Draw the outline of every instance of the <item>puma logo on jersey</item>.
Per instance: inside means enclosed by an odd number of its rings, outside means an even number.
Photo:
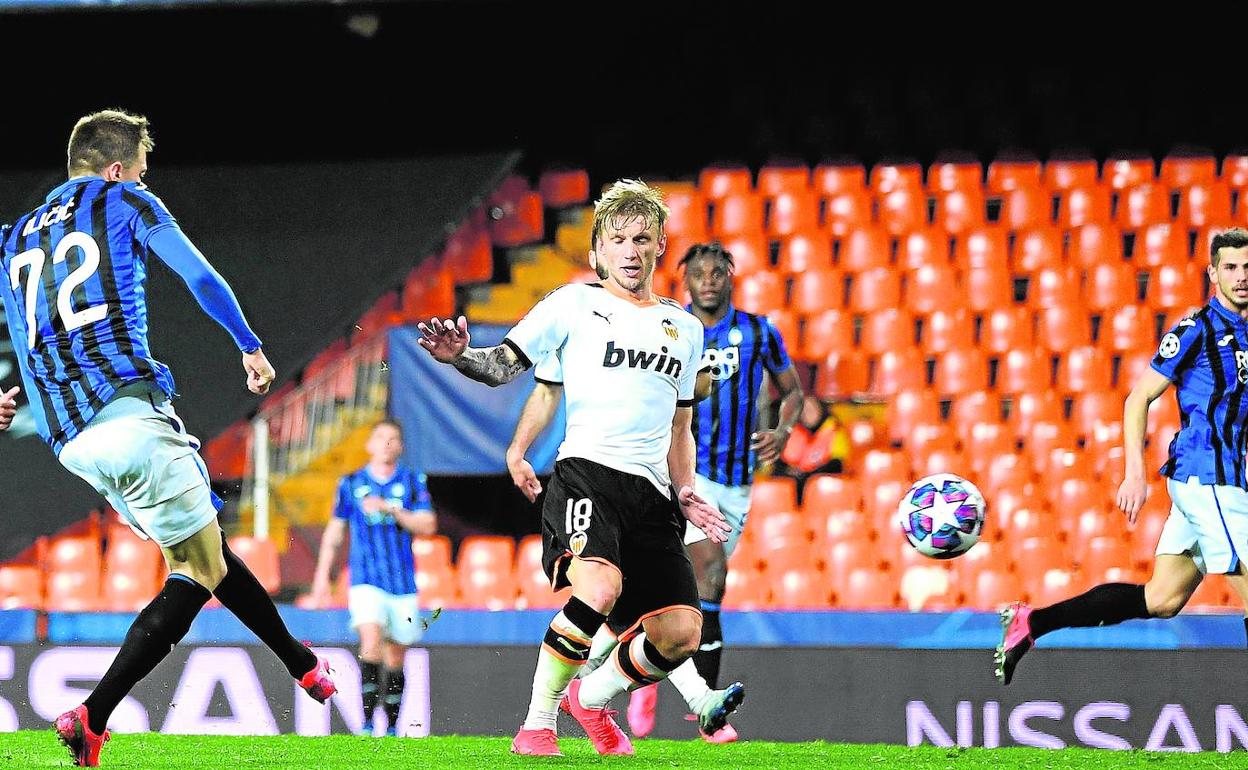
[[[602,318],[605,321],[610,325],[611,321],[610,316],[614,314],[603,314],[596,311],[592,311],[592,315]]]
[[[639,350],[616,347],[614,341],[607,341],[603,362],[603,366],[607,368],[615,368],[626,364],[630,368],[638,368],[652,371],[678,378],[682,370],[682,364],[677,358],[667,356],[668,348],[665,346],[660,349],[662,354]]]
[[[72,199],[62,206],[53,206],[38,217],[33,217],[27,221],[22,233],[22,237],[27,237],[40,230],[55,224],[63,223],[73,215],[75,201]]]

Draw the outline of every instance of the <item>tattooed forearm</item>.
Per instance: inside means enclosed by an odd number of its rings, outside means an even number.
[[[524,367],[510,348],[505,345],[499,345],[488,348],[469,348],[453,362],[454,366],[467,377],[494,387],[510,382],[523,371]]]

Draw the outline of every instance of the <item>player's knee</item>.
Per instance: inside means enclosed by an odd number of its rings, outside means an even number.
[[[698,649],[701,642],[702,628],[700,617],[688,612],[689,618],[667,623],[662,630],[661,637],[653,640],[656,647],[663,656],[672,662],[679,662],[692,656]],[[688,613],[678,613],[683,616]]]
[[[228,568],[223,554],[218,553],[205,559],[202,563],[191,564],[189,571],[192,578],[210,592],[214,592],[226,576]]]
[[[1146,585],[1145,597],[1147,609],[1152,617],[1162,619],[1172,618],[1179,614],[1185,605],[1189,597],[1185,592],[1173,590],[1161,590],[1151,585]]]

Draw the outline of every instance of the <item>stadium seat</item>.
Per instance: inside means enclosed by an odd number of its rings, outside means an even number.
[[[964,270],[987,269],[1003,270],[1007,267],[1009,235],[1003,227],[987,225],[964,233],[957,237],[954,250],[955,265]]]
[[[961,394],[988,388],[988,362],[983,353],[975,348],[950,350],[936,358],[933,389],[943,397],[952,397]]]
[[[908,190],[919,191],[923,190],[922,177],[922,168],[918,163],[905,162],[901,163],[883,163],[875,165],[870,171],[870,186],[877,195],[884,195],[896,190]]]
[[[424,565],[435,569],[444,567],[450,568],[452,564],[452,551],[450,539],[442,535],[434,535],[430,536],[419,536],[413,537],[412,542],[413,553],[416,565]]]
[[[1155,168],[1153,159],[1149,156],[1140,158],[1111,158],[1106,161],[1102,170],[1105,181],[1113,190],[1125,190],[1145,184],[1151,184],[1155,178]]]
[[[814,169],[812,177],[812,186],[818,194],[824,197],[829,197],[846,192],[861,192],[865,190],[866,184],[866,171],[861,165],[844,165],[822,164]]]
[[[1220,179],[1233,187],[1242,187],[1248,185],[1248,154],[1240,152],[1234,152],[1224,157],[1221,166]]]
[[[1221,181],[1201,184],[1193,184],[1180,193],[1177,223],[1196,228],[1225,225],[1231,222],[1231,195],[1229,186]]]
[[[1013,544],[1012,552],[1015,565],[1020,567],[1024,564],[1043,565],[1050,567],[1064,567],[1070,564],[1067,548],[1054,536],[1033,536],[1018,539],[1008,538],[1005,542]]]
[[[1064,305],[1054,304],[1040,310],[1037,314],[1037,343],[1047,349],[1059,353],[1064,353],[1074,348],[1092,344],[1090,319],[1085,309],[1079,304]]]
[[[1215,574],[1206,576],[1189,599],[1184,609],[1188,612],[1201,612],[1223,608],[1231,605],[1235,600],[1234,592],[1223,577]]]
[[[1085,525],[1080,523],[1079,518],[1089,510],[1098,515],[1102,514],[1106,501],[1106,490],[1097,482],[1089,478],[1070,478],[1059,482],[1046,485],[1048,492],[1052,495],[1049,502],[1061,527],[1058,534],[1068,542],[1077,539],[1076,535],[1081,534],[1092,536],[1100,534],[1091,523],[1086,523],[1086,529],[1077,529]]]
[[[844,540],[830,544],[827,549],[826,570],[831,576],[834,590],[841,588],[845,577],[854,570],[865,569],[874,571],[882,568],[883,562],[878,553],[878,549],[861,541],[861,531],[857,542]]]
[[[493,259],[491,238],[487,230],[470,222],[462,224],[448,239],[441,255],[441,264],[453,277],[456,285],[460,285],[489,282],[493,274]]]
[[[741,166],[712,166],[703,169],[699,174],[698,187],[700,191],[710,199],[715,200],[736,194],[746,194],[752,192],[752,186],[751,173],[749,169]]]
[[[1151,368],[1151,363],[1156,351],[1149,351],[1145,350],[1126,353],[1122,354],[1117,375],[1116,386],[1120,391],[1129,391],[1143,373]]]
[[[822,573],[812,568],[790,568],[777,573],[770,572],[766,573],[771,583],[771,607],[777,609],[795,609],[799,610],[826,609],[832,604],[832,592],[828,581]]]
[[[541,240],[544,230],[542,197],[537,193],[529,190],[512,194],[500,194],[496,192],[489,200],[487,204],[492,210],[502,213],[498,218],[491,217],[488,223],[490,238],[494,244],[504,247],[520,246]]]
[[[764,515],[777,512],[791,512],[798,509],[797,504],[796,483],[794,479],[785,477],[768,477],[755,480],[751,495],[751,512],[757,515]]]
[[[779,335],[787,350],[791,352],[799,346],[800,338],[799,332],[800,328],[798,316],[786,308],[774,308],[767,311],[766,315],[769,322],[775,331]]]
[[[1058,387],[1068,393],[1080,393],[1110,390],[1112,383],[1112,360],[1101,348],[1088,346],[1071,349],[1062,357],[1058,371]]]
[[[270,539],[245,536],[236,536],[228,539],[229,546],[236,556],[245,563],[268,593],[273,594],[280,590],[281,584],[278,556],[275,544]]]
[[[860,483],[855,479],[837,474],[816,474],[809,477],[803,489],[801,510],[808,515],[815,516],[827,513],[859,512],[862,502],[862,491]]]
[[[485,609],[493,611],[515,609],[519,593],[519,588],[509,563],[501,568],[497,565],[486,566],[461,566],[457,574],[461,601],[464,607]]]
[[[988,537],[988,526],[994,517],[990,517],[985,519],[985,529],[979,543],[952,562],[953,577],[964,585],[971,585],[975,576],[986,569],[993,570],[1008,570],[1010,565],[1009,553],[1000,536]]]
[[[838,309],[844,306],[845,276],[838,270],[826,268],[807,270],[793,277],[791,301],[791,309],[804,315],[820,313],[829,309]]]
[[[545,205],[550,208],[561,209],[585,203],[589,200],[590,189],[590,181],[588,173],[584,169],[561,170],[550,169],[543,172],[539,177],[538,191]]]
[[[696,190],[683,190],[665,191],[665,201],[669,209],[669,215],[665,224],[665,230],[669,236],[688,236],[696,241],[706,238],[709,232],[709,211],[707,199],[704,194]]]
[[[727,236],[721,239],[722,247],[733,255],[734,272],[737,277],[771,269],[771,258],[770,249],[766,237],[760,233],[747,234],[742,233],[737,235]]]
[[[864,191],[845,191],[828,196],[824,203],[824,226],[833,236],[843,237],[861,228],[873,226],[873,207],[871,197]]]
[[[967,598],[967,606],[985,611],[995,611],[1008,604],[1023,599],[1023,588],[1016,575],[1002,570],[985,569],[978,574]]]
[[[1171,218],[1170,211],[1171,205],[1169,192],[1160,184],[1146,183],[1119,191],[1115,221],[1124,229],[1135,230],[1154,224],[1169,222]],[[1228,197],[1228,215],[1229,213],[1229,195]]]
[[[1058,226],[1065,229],[1096,223],[1106,223],[1111,221],[1111,194],[1108,188],[1098,186],[1069,188],[1063,192],[1059,199],[1057,222]]]
[[[1010,454],[1015,450],[1016,442],[1013,432],[1000,422],[976,422],[961,428],[965,437],[963,442],[969,466],[975,474],[983,474],[996,456]]]
[[[979,192],[982,188],[983,180],[983,170],[978,162],[939,162],[928,167],[927,174],[927,189],[934,194],[967,191]]]
[[[1109,569],[1127,569],[1134,573],[1136,569],[1132,566],[1129,544],[1117,536],[1100,536],[1093,538],[1080,548],[1081,554],[1079,561],[1084,575],[1093,583],[1105,582]]]
[[[962,297],[968,309],[978,312],[990,311],[1013,304],[1014,294],[1013,279],[1003,264],[997,267],[971,268],[964,270],[962,277]]]
[[[929,265],[947,265],[950,259],[950,237],[945,231],[935,228],[922,228],[898,237],[897,242],[897,264],[900,269],[912,270]]]
[[[1196,185],[1213,183],[1217,177],[1217,159],[1211,156],[1169,155],[1162,160],[1159,179],[1169,189],[1181,189]]]
[[[824,359],[816,373],[815,396],[825,400],[837,400],[854,396],[866,391],[869,384],[869,366],[865,355],[857,351],[849,350],[834,352]]]
[[[801,190],[792,192],[783,192],[770,199],[767,209],[766,231],[771,238],[782,238],[800,232],[807,232],[818,228],[820,224],[820,203],[812,190]]]
[[[1207,264],[1211,253],[1212,239],[1229,228],[1226,226],[1211,226],[1198,229],[1193,252],[1193,259],[1202,265]],[[1241,214],[1243,213],[1241,204]]]
[[[841,239],[838,257],[838,266],[848,272],[856,273],[890,265],[892,261],[892,249],[891,240],[887,232],[877,226],[855,230]]]
[[[1108,537],[1126,544],[1123,538],[1125,518],[1118,510],[1109,511],[1105,501],[1106,491],[1099,482],[1094,488],[1078,491],[1079,499],[1073,500],[1059,509],[1056,504],[1054,509],[1063,514],[1060,519],[1063,531],[1067,533],[1066,541],[1074,545],[1074,555],[1077,561],[1082,561],[1088,546],[1094,538]],[[1092,487],[1092,481],[1070,479],[1063,482],[1063,486],[1078,481],[1083,481]],[[1067,511],[1072,512],[1070,516],[1066,515]]]
[[[1017,232],[1013,249],[1013,268],[1017,274],[1029,276],[1043,269],[1061,269],[1064,263],[1063,250],[1063,236],[1061,231],[1053,227],[1039,227]]]
[[[1004,193],[998,222],[1009,230],[1020,230],[1034,228],[1045,228],[1051,226],[1053,219],[1053,196],[1041,187],[1025,186]]]
[[[1186,229],[1176,224],[1164,223],[1150,225],[1136,235],[1134,252],[1131,261],[1140,268],[1150,268],[1162,265],[1169,265],[1181,267],[1187,265],[1189,250],[1189,237]]]
[[[974,338],[975,320],[972,314],[964,309],[943,310],[937,309],[930,313],[922,322],[922,348],[932,353],[940,354],[953,349],[967,346]]]
[[[762,609],[770,606],[771,579],[757,570],[730,568],[727,573],[725,594],[723,600],[724,609],[748,611]]]
[[[531,569],[525,572],[518,572],[516,577],[518,585],[519,595],[517,602],[518,607],[524,609],[546,609],[551,610],[561,608],[566,604],[571,594],[570,586],[556,592],[551,589],[549,581],[540,566],[535,569]]]
[[[455,608],[460,606],[459,593],[455,571],[451,569],[432,569],[416,565],[416,583],[420,599],[420,608],[423,613],[440,608]]]
[[[757,539],[761,561],[765,573],[774,574],[791,569],[813,569],[819,566],[809,534],[805,529],[792,529],[792,523],[800,521],[795,514],[775,514],[749,526],[759,528]],[[776,524],[771,529],[766,528],[770,524]]]
[[[105,582],[104,594],[107,603],[112,605],[123,604],[118,609],[132,610],[134,597],[139,596],[144,600],[136,606],[141,609],[158,591],[158,580],[164,564],[160,550],[155,545],[140,538],[126,525],[114,524],[108,528],[108,544],[105,556],[103,574]]]
[[[1123,416],[1123,399],[1120,394],[1112,391],[1082,393],[1074,400],[1071,417],[1072,424],[1080,435],[1088,437],[1097,424],[1121,423]]]
[[[1054,516],[1036,505],[1035,495],[1030,486],[1022,489],[1011,488],[1018,496],[1017,504],[1008,516],[1001,516],[1006,528],[1001,543],[1012,548],[1011,544],[1034,538],[1046,539],[1056,537]]]
[[[984,492],[991,495],[1004,488],[1020,488],[1026,486],[1031,480],[1033,475],[1030,464],[1024,455],[1017,453],[1008,453],[989,458],[986,469],[981,476]]]
[[[745,312],[763,315],[771,309],[786,306],[786,282],[777,272],[758,272],[744,275],[734,281],[733,294],[734,305]]]
[[[1155,351],[1157,343],[1155,311],[1148,307],[1135,304],[1128,304],[1107,311],[1107,315],[1102,318],[1099,339],[1100,346],[1116,352],[1145,351]]]
[[[980,393],[965,393],[952,401],[949,418],[955,425],[969,425],[976,422],[999,422],[1002,418],[1002,406],[1000,398],[995,392],[981,391]]]
[[[933,447],[912,452],[914,477],[920,478],[940,473],[965,474],[968,464],[966,457],[962,452],[952,448]]]
[[[955,235],[984,225],[986,205],[982,193],[976,188],[949,192],[938,195],[936,199],[933,220],[935,226]]]
[[[773,198],[786,194],[806,192],[811,191],[811,173],[809,168],[803,165],[766,165],[760,169],[757,180],[757,191],[765,196]]]
[[[890,234],[899,235],[927,225],[928,223],[926,195],[920,190],[906,187],[899,187],[879,196],[877,200],[878,220]]]
[[[711,236],[722,238],[741,234],[752,235],[764,232],[764,203],[762,197],[754,193],[734,193],[712,200]]]
[[[778,269],[784,273],[791,275],[796,279],[807,272],[815,270],[830,270],[833,265],[833,252],[831,238],[821,230],[796,232],[781,240],[778,256]]]
[[[1033,424],[1039,422],[1060,422],[1064,416],[1064,408],[1062,400],[1057,394],[1049,391],[1033,391],[1019,394],[1014,398],[1011,408],[1010,422],[1014,425],[1016,433],[1021,439],[1029,436]]]
[[[150,603],[161,589],[155,572],[149,575],[130,571],[109,571],[104,572],[99,608],[106,611],[123,612],[138,612]]]
[[[1046,391],[1052,384],[1052,355],[1046,351],[1038,349],[1016,348],[1008,351],[999,360],[995,387],[999,392],[1007,394],[1020,394]]]
[[[101,580],[99,573],[91,574],[83,570],[69,569],[54,569],[47,572],[44,608],[49,612],[87,612],[99,610],[101,606],[100,593]]]
[[[1082,267],[1090,267],[1107,263],[1117,263],[1123,261],[1123,235],[1116,225],[1093,223],[1074,228],[1069,232],[1069,255],[1071,264]]]
[[[1144,569],[1153,562],[1155,550],[1168,515],[1168,510],[1159,510],[1154,507],[1151,509],[1147,508],[1138,515],[1135,525],[1130,530],[1130,538],[1129,543],[1131,564],[1140,569]]]
[[[1149,273],[1147,301],[1152,308],[1164,311],[1177,310],[1201,306],[1206,300],[1204,274],[1204,263],[1196,260],[1183,267],[1164,265],[1155,268]]]
[[[0,568],[0,609],[18,609],[22,608],[43,609],[43,576],[37,565],[19,564],[2,564]]]
[[[1068,266],[1057,266],[1040,268],[1028,281],[1027,302],[1032,308],[1039,309],[1061,306],[1067,312],[1074,302],[1081,302],[1081,296],[1079,292],[1080,280],[1079,272],[1076,268]]]
[[[933,420],[929,422],[917,422],[911,426],[911,431],[904,438],[901,443],[910,452],[913,463],[920,463],[920,457],[937,450],[953,450],[957,449],[958,437],[952,427],[948,423],[937,420]]]
[[[1028,575],[1032,579],[1024,581],[1028,600],[1034,607],[1047,607],[1081,593],[1083,589],[1084,582],[1080,573],[1075,570],[1058,567],[1051,567]],[[1037,567],[1043,567],[1048,565],[1037,565]]]
[[[1094,186],[1099,182],[1097,165],[1096,161],[1089,158],[1051,160],[1044,165],[1043,183],[1050,188],[1057,191],[1064,191],[1076,188]]]
[[[854,326],[853,317],[845,311],[833,309],[809,316],[806,321],[804,334],[801,343],[793,352],[796,358],[803,361],[818,361],[833,353],[851,348],[854,343]]]
[[[497,565],[507,565],[508,570],[515,561],[515,552],[516,544],[512,537],[491,535],[474,535],[464,538],[460,545],[455,566],[461,571],[480,567],[485,568],[493,568]]]
[[[911,311],[921,315],[925,315],[942,308],[951,307],[950,296],[958,294],[958,284],[957,275],[952,266],[929,264],[910,271],[906,277],[904,304]]]
[[[878,267],[858,273],[852,279],[849,295],[849,307],[856,312],[868,313],[899,306],[901,297],[901,288],[900,273],[890,268]]]
[[[860,469],[860,476],[864,493],[872,488],[888,481],[908,479],[910,472],[910,461],[904,452],[880,449],[869,451],[863,456]]]
[[[987,352],[1000,355],[1019,350],[1030,350],[1034,344],[1033,316],[1031,311],[1024,307],[999,307],[990,310],[981,320],[979,346]]]
[[[870,392],[879,396],[891,396],[902,390],[921,388],[927,385],[927,367],[924,355],[915,348],[883,351],[876,359],[869,388]]]
[[[830,565],[831,561],[829,555],[833,547],[842,544],[852,547],[856,545],[861,547],[863,543],[864,531],[869,538],[870,532],[864,527],[862,512],[857,510],[830,510],[824,518],[824,529],[816,541],[817,545],[823,549],[825,564]]]
[[[1040,188],[1043,184],[1041,179],[1042,169],[1040,162],[1035,160],[995,160],[988,166],[986,186],[989,193],[1000,194],[1023,188]]]
[[[101,545],[98,536],[88,535],[55,536],[49,543],[46,558],[45,569],[49,571],[78,572],[91,576],[93,580],[98,580],[102,566]]]
[[[955,610],[962,606],[963,592],[953,577],[952,571],[947,563],[927,560],[899,570],[898,586],[902,607],[911,611],[947,612]]]
[[[917,424],[936,422],[940,417],[940,407],[939,400],[935,393],[927,389],[899,391],[887,404],[885,421],[888,427],[888,434],[891,440],[904,442]]]
[[[884,610],[895,609],[900,605],[894,578],[889,573],[865,568],[853,570],[846,574],[841,582],[843,588],[835,593],[837,606],[841,608],[867,610]]]

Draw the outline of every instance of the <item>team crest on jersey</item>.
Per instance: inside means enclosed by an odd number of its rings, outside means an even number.
[[[586,547],[588,538],[586,532],[576,532],[570,537],[569,545],[570,549],[575,556],[580,556]]]
[[[673,340],[679,340],[679,331],[673,322],[669,319],[664,319],[661,324],[663,330],[666,335]]]
[[[1162,339],[1158,351],[1160,357],[1167,359],[1174,357],[1180,351],[1180,342],[1178,336],[1173,333],[1167,333]]]
[[[391,497],[402,498],[406,491],[403,485],[399,483],[391,485],[390,490]]]
[[[727,337],[729,344],[734,346],[739,345],[743,340],[743,333],[739,330],[741,329],[733,327],[728,333]]]
[[[354,496],[358,499],[362,499],[370,495],[371,491],[369,487],[365,485],[361,486],[357,486],[354,490]]]

